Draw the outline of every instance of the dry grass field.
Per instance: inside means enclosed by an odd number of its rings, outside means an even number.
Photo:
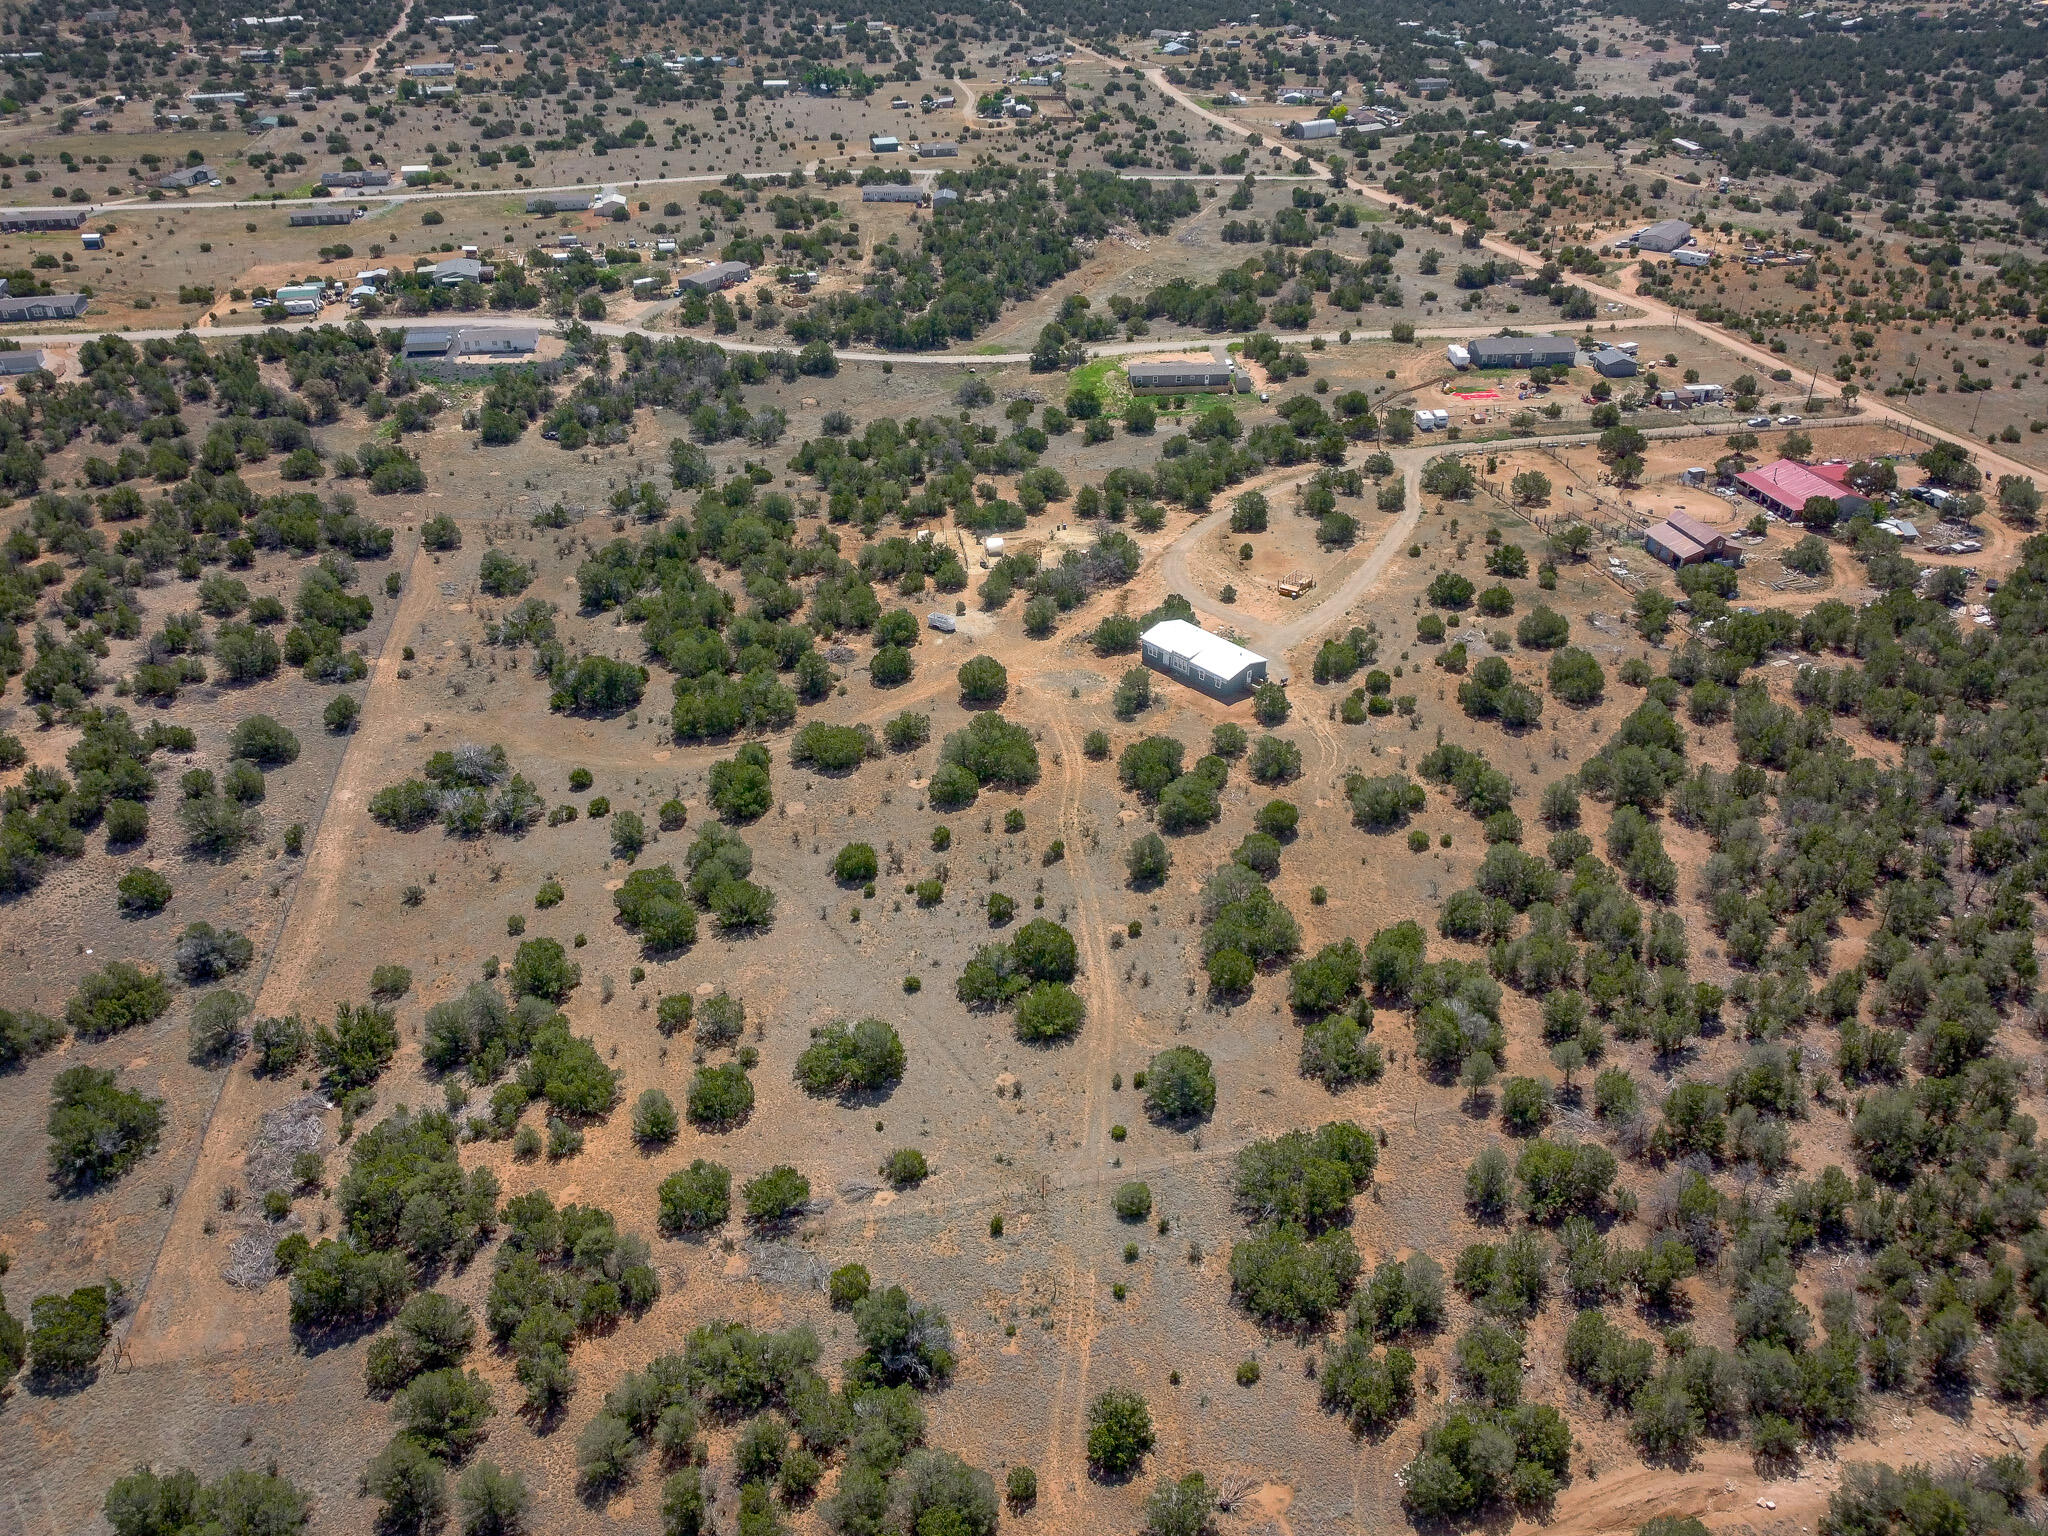
[[[0,1344],[0,1534],[194,1529],[123,1515],[137,1469],[264,1473],[278,1529],[1237,1536],[1456,1529],[1835,1532],[1869,1462],[1931,1466],[1959,1534],[2023,1529],[2048,1389],[2036,1120],[2048,1112],[2034,946],[2043,881],[2038,690],[2048,558],[2033,540],[2041,362],[2026,317],[1851,323],[1846,309],[1915,258],[1879,228],[1804,267],[1743,268],[1743,239],[1803,240],[1791,174],[1720,189],[1661,138],[1602,137],[1553,100],[1531,189],[1499,185],[1484,228],[1386,186],[1492,157],[1477,105],[1308,163],[1277,140],[1285,62],[1230,108],[1231,61],[1176,62],[1140,40],[1059,47],[1059,84],[993,35],[908,79],[885,70],[962,35],[898,33],[866,96],[766,92],[804,57],[731,33],[529,39],[490,52],[394,30],[233,76],[218,45],[119,104],[80,80],[0,110],[0,199],[89,205],[87,230],[0,234],[0,273],[92,298],[79,322],[8,326],[45,364],[0,389]],[[1928,536],[1904,546],[1867,518],[1767,520],[1720,475],[1729,459],[1839,464]],[[1447,343],[1529,331],[1636,344],[1643,377],[1453,370]],[[1563,241],[1638,228],[1648,179],[1719,263],[1667,285],[1612,249],[1541,276]],[[1259,652],[1271,683],[1216,695],[1142,661],[1139,624],[1173,615]],[[403,331],[421,325],[535,326],[537,353],[496,368],[406,361]],[[1579,88],[1654,94],[1671,72],[1642,24],[1602,17]],[[1125,361],[1212,353],[1244,368],[1241,393],[1133,396]],[[273,324],[279,287],[398,274],[370,304]],[[1668,570],[1642,533],[1677,512],[1723,536],[1725,563]],[[229,78],[263,95],[248,114],[168,123],[165,102]],[[1637,396],[1655,383],[1749,381],[1743,403],[1664,411]],[[309,192],[343,162],[430,167],[427,185]],[[963,190],[954,208],[860,200],[871,172]],[[901,1060],[826,1070],[855,1020],[886,1024]],[[545,188],[616,189],[623,217],[527,211]],[[495,278],[441,289],[410,274],[473,247]],[[754,270],[705,303],[674,279],[725,256]],[[744,46],[749,61],[685,76],[660,49]],[[1150,1427],[1121,1458],[1101,1418],[1134,1393]],[[1978,550],[1933,554],[1937,483]],[[959,141],[959,158],[871,153],[871,134]],[[152,194],[149,177],[197,156],[223,184]],[[1543,249],[1508,235],[1549,194],[1560,211]],[[428,96],[406,66],[448,58],[459,89]],[[1983,239],[1951,290],[2011,269]],[[423,1354],[428,1307],[473,1336]],[[291,227],[305,208],[361,207],[346,226]],[[1030,119],[977,112],[1005,88],[1037,104]],[[1403,70],[1464,49],[1393,40]],[[1700,320],[1772,303],[1798,324]],[[730,1197],[685,1210],[714,1164]]]

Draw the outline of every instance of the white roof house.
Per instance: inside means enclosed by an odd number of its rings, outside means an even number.
[[[1140,636],[1142,660],[1186,684],[1226,699],[1255,687],[1267,680],[1267,659],[1184,620],[1170,619],[1154,625]]]

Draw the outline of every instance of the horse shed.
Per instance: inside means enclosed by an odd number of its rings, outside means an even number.
[[[1267,681],[1268,659],[1219,636],[1212,635],[1186,620],[1168,619],[1152,626],[1139,637],[1142,661],[1176,679],[1220,699],[1232,699]]]

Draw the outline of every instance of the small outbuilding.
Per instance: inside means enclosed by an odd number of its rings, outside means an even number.
[[[1647,530],[1644,536],[1645,551],[1674,569],[1716,558],[1727,553],[1728,545],[1724,535],[1685,513],[1675,510],[1668,518]]]
[[[1219,699],[1232,699],[1267,681],[1268,659],[1221,637],[1209,634],[1187,620],[1169,619],[1154,625],[1140,636],[1141,655],[1145,664]]]
[[[1636,376],[1638,369],[1636,357],[1613,347],[1604,347],[1591,354],[1591,364],[1595,371],[1607,378],[1619,378]]]

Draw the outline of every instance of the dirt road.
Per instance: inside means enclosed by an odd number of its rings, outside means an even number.
[[[193,1175],[183,1184],[165,1241],[144,1284],[125,1340],[133,1365],[233,1352],[248,1346],[250,1325],[282,1334],[283,1318],[276,1308],[254,1309],[218,1275],[220,1240],[204,1231],[215,1196],[238,1166],[261,1114],[277,1105],[276,1090],[244,1070],[232,1070],[209,1117]],[[274,954],[253,1005],[256,1018],[310,1011],[305,986],[309,966],[348,926],[340,905],[341,877],[352,856],[367,800],[399,755],[409,724],[391,701],[407,638],[436,599],[431,555],[416,550],[404,592],[364,694],[362,715],[325,803]]]

